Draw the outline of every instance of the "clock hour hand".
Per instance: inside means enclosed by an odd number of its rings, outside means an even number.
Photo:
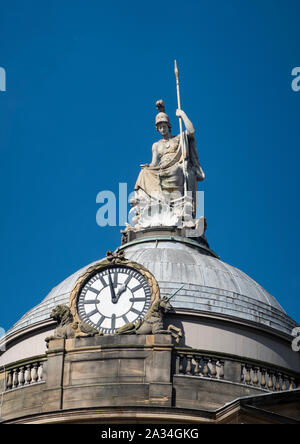
[[[121,294],[125,292],[127,288],[126,284],[122,284],[117,291],[116,295],[118,299],[120,299],[118,298],[122,295]]]
[[[119,288],[118,288],[117,293],[117,297],[119,300],[119,298],[127,289],[127,287],[132,278],[132,277],[130,274],[127,278]]]
[[[113,303],[116,303],[118,299],[116,296],[114,288],[112,281],[110,272],[108,272],[108,278],[109,284],[111,295],[111,299]]]

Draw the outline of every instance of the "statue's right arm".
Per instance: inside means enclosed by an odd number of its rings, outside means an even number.
[[[158,144],[157,142],[153,144],[152,149],[152,161],[149,167],[154,167],[158,166],[159,162],[158,148]]]

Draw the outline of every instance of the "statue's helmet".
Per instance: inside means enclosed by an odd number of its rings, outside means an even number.
[[[155,121],[155,125],[157,130],[157,125],[162,122],[166,122],[169,127],[171,130],[171,124],[169,118],[169,117],[165,112],[165,106],[163,100],[159,100],[156,102],[156,106],[159,112],[156,116]]]

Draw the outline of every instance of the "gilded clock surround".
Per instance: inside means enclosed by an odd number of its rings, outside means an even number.
[[[124,255],[123,251],[112,252],[108,251],[106,255],[106,259],[88,268],[86,272],[78,279],[70,295],[69,302],[70,311],[73,316],[74,321],[79,323],[82,321],[79,315],[77,307],[78,298],[83,288],[86,284],[95,274],[116,266],[121,266],[126,268],[130,268],[140,273],[145,279],[151,291],[151,303],[148,311],[150,311],[155,303],[160,299],[160,294],[159,287],[155,278],[145,267],[135,262],[126,259]]]

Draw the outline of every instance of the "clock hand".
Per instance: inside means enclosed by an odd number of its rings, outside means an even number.
[[[127,287],[132,278],[132,277],[130,274],[125,281],[117,291],[117,294],[118,298],[119,298],[121,294],[127,290]]]
[[[124,284],[122,284],[122,285],[117,291],[116,296],[119,298],[121,294],[125,292],[127,288],[128,287]]]
[[[114,289],[112,281],[110,272],[108,270],[108,278],[109,284],[111,295],[111,299],[113,303],[116,303],[117,301],[116,295]]]

